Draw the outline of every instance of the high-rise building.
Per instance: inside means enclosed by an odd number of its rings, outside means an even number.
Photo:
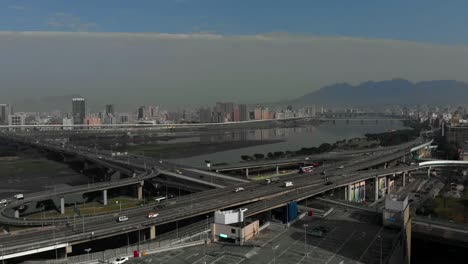
[[[107,107],[106,108],[105,112],[106,116],[115,116],[115,109],[113,104],[109,104],[105,106]]]
[[[8,122],[8,116],[13,114],[12,106],[8,104],[0,104],[0,124],[7,124]]]
[[[83,98],[73,98],[72,101],[72,110],[73,120],[75,125],[80,125],[84,124],[85,114],[86,116],[85,105],[85,99]]]
[[[234,103],[232,102],[222,103],[224,102],[218,102],[216,103],[215,112],[215,122],[219,122],[232,121],[233,117]]]
[[[199,111],[200,124],[201,123],[211,123],[213,121],[212,118],[212,112],[210,108],[209,107],[207,108],[201,108]]]
[[[138,109],[138,113],[137,118],[140,120],[142,120],[146,118],[147,117],[146,108],[145,106],[140,106]]]
[[[261,113],[261,119],[264,120],[270,119],[270,113],[268,108],[262,108]]]
[[[239,112],[239,121],[248,121],[249,119],[249,114],[247,110],[247,105],[245,104],[240,104],[239,106],[238,104]]]
[[[254,119],[257,120],[261,120],[262,118],[262,107],[257,106],[254,110]]]
[[[240,110],[239,106],[235,106],[233,112],[233,121],[238,122],[240,121]]]
[[[26,124],[26,115],[23,113],[18,113],[16,114],[12,114],[8,115],[8,125],[11,126],[22,126]]]
[[[126,113],[120,113],[119,116],[118,123],[123,124],[127,124],[131,123],[131,121],[132,119],[130,114]]]

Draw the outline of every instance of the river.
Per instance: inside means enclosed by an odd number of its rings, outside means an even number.
[[[305,125],[298,127],[268,128],[258,129],[247,129],[232,131],[220,131],[216,134],[211,133],[207,136],[194,137],[186,140],[203,142],[210,139],[213,144],[221,142],[227,142],[232,144],[233,148],[225,151],[219,151],[207,154],[199,155],[183,158],[172,159],[173,162],[194,166],[199,166],[204,164],[205,160],[210,160],[213,164],[220,163],[234,163],[239,162],[242,155],[252,155],[256,153],[261,153],[266,155],[268,152],[283,151],[294,151],[303,148],[316,147],[323,143],[333,143],[339,140],[362,137],[367,133],[379,133],[394,130],[403,129],[404,125],[401,121],[389,120],[370,121],[352,120],[348,122],[344,120],[322,123],[319,125]],[[238,148],[233,147],[239,142],[250,142],[265,142],[265,144],[253,144]]]

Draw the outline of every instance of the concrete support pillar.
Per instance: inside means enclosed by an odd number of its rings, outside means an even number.
[[[15,218],[19,218],[19,211],[17,210],[14,211],[14,216]]]
[[[107,194],[107,189],[103,190],[103,205],[108,205]]]
[[[279,175],[279,167],[280,166],[276,165],[276,175]]]
[[[387,192],[385,193],[389,194],[390,192],[390,177],[386,177],[386,181],[387,185],[386,184],[387,190]]]
[[[138,192],[137,190],[138,194],[138,200],[141,200],[139,201],[143,200],[143,185],[139,184],[138,187]]]
[[[431,169],[431,167],[429,167],[427,171],[427,176],[430,177]]]
[[[344,190],[344,200],[347,201],[348,199],[348,187],[345,187]]]
[[[351,183],[349,186],[348,184],[348,199],[346,200],[350,201],[353,201],[353,194],[352,190],[353,186]]]
[[[245,176],[248,177],[249,175],[249,168],[246,168],[245,171]]]
[[[156,227],[157,226],[153,225],[151,226],[150,227],[150,240],[154,240],[156,237]]]
[[[67,255],[68,253],[72,253],[73,252],[72,247],[71,245],[70,245],[66,247],[66,251]]]
[[[384,169],[388,168],[388,164],[387,161],[384,165]]]
[[[378,177],[375,177],[374,186],[375,195],[374,197],[374,201],[377,201],[379,199],[378,186],[378,181],[379,183]]]
[[[65,202],[64,197],[61,197],[60,200],[60,210],[61,214],[65,214]]]
[[[406,176],[407,172],[405,172],[407,171],[403,172],[402,179],[402,186],[405,187],[406,183]]]

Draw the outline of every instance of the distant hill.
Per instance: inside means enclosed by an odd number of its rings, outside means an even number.
[[[290,103],[304,105],[310,104],[345,105],[366,105],[389,104],[407,104],[411,105],[418,104],[434,104],[438,105],[455,104],[468,104],[468,83],[451,80],[438,80],[413,83],[407,80],[401,79],[394,79],[385,81],[375,82],[371,81],[362,83],[356,86],[345,83],[336,84],[324,87],[294,100]]]

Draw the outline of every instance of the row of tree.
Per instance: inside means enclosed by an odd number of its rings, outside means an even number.
[[[271,159],[275,159],[289,157],[304,155],[311,155],[318,154],[326,152],[333,150],[336,146],[336,144],[323,143],[319,147],[303,148],[297,151],[284,151],[270,152],[265,155],[261,153],[256,153],[251,156],[249,155],[242,155],[241,158],[243,161],[262,160],[266,158]]]

